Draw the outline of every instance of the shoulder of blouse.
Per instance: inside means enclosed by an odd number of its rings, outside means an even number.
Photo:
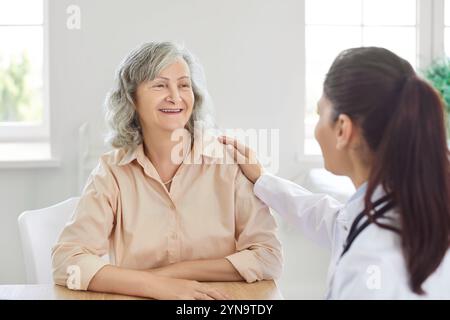
[[[125,149],[115,149],[102,154],[99,158],[96,167],[92,170],[87,183],[86,188],[90,186],[99,189],[115,194],[119,190],[118,186],[116,174],[120,167],[119,164],[127,153]]]

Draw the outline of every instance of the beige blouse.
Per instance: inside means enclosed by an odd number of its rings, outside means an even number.
[[[151,162],[144,154],[142,144],[133,150],[118,149],[104,154],[90,176],[71,219],[65,227],[52,251],[53,275],[55,283],[65,285],[73,265],[79,270],[79,287],[71,289],[87,290],[90,280],[105,265],[112,264],[120,267],[141,270],[155,268],[182,261],[227,258],[247,282],[279,277],[282,267],[281,245],[276,235],[277,224],[269,210],[253,193],[253,186],[241,172],[237,164],[222,160],[231,158],[228,150],[217,141],[206,148],[203,143],[195,142],[192,150],[183,162],[174,177],[168,192]],[[109,254],[110,263],[100,257]]]

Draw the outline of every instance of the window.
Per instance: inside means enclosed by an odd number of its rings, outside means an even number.
[[[445,48],[446,56],[450,58],[450,0],[445,0],[445,8],[444,25],[445,25],[444,32],[444,36],[445,42],[444,44]]]
[[[0,0],[0,141],[43,140],[48,139],[48,107],[46,101],[46,72],[45,41],[44,5],[46,4],[44,0]]]
[[[409,61],[416,68],[418,63],[417,24],[416,12],[417,8],[417,0],[411,0],[305,0],[305,19],[306,79],[305,134],[303,153],[307,155],[320,155],[321,151],[314,137],[314,127],[317,121],[316,104],[322,93],[322,85],[326,72],[339,52],[347,48],[363,46],[379,46],[386,47]]]

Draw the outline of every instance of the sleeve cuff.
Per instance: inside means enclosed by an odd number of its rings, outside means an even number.
[[[261,200],[264,202],[264,196],[268,187],[270,184],[271,174],[266,172],[265,172],[258,178],[254,185],[253,190],[254,194]]]
[[[90,282],[95,275],[100,269],[109,264],[108,262],[97,256],[93,255],[86,255],[84,258],[78,259],[76,265],[69,265],[66,270],[67,274],[67,278],[66,283],[67,288],[74,290],[87,290]]]
[[[254,253],[249,250],[244,250],[239,252],[238,252],[228,256],[226,258],[234,267],[245,280],[249,283],[261,280],[263,279],[263,273],[260,269],[260,264],[254,256]]]

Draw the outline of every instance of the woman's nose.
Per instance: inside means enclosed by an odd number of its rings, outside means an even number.
[[[171,89],[168,96],[167,95],[167,100],[174,103],[181,101],[181,98],[178,90],[176,89]]]

